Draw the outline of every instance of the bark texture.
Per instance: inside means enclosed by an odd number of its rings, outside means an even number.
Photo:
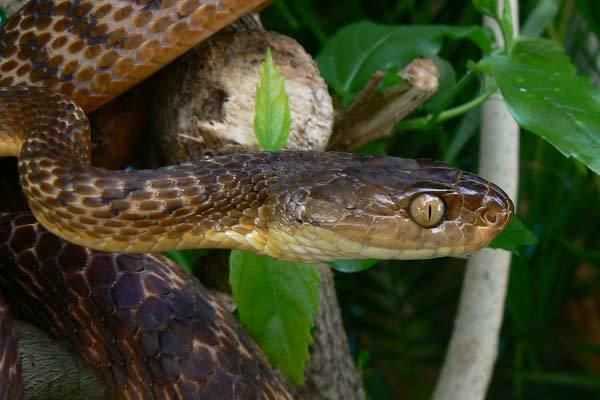
[[[376,72],[356,100],[345,110],[337,115],[332,136],[328,145],[328,149],[347,151],[354,150],[370,142],[389,137],[395,132],[395,125],[436,93],[439,87],[439,70],[432,60],[423,58],[414,60],[399,74],[405,81],[400,85],[394,86],[383,91],[376,90],[384,78],[383,70]]]
[[[298,43],[289,38],[275,33],[253,28],[247,17],[186,54],[179,60],[158,73],[147,86],[147,97],[150,101],[153,131],[160,132],[159,140],[168,163],[178,163],[199,158],[207,154],[243,151],[259,151],[259,145],[254,132],[254,100],[259,79],[259,70],[269,48],[272,52],[274,62],[286,78],[286,90],[289,95],[292,123],[286,149],[301,149],[324,150],[329,140],[333,122],[333,107],[324,82],[313,60]]]
[[[287,148],[321,150],[326,148],[332,128],[334,118],[331,98],[314,62],[298,43],[284,36],[263,30],[248,17],[212,38],[157,75],[148,85],[146,98],[151,99],[152,131],[160,132],[159,141],[169,163],[178,163],[191,160],[209,154],[238,151],[259,151],[259,146],[253,131],[254,103],[259,69],[268,48],[272,51],[274,61],[286,78],[286,89],[290,98],[292,125]],[[305,369],[305,384],[300,387],[289,386],[296,399],[365,399],[361,375],[357,370],[350,354],[335,291],[332,272],[327,265],[320,265],[321,284],[320,309],[313,334],[314,342],[311,348],[311,360]],[[205,283],[223,291],[227,291],[227,257],[219,253],[204,262],[199,272]]]

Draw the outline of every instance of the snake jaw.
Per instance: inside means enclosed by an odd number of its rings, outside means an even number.
[[[506,227],[514,212],[512,201],[499,187],[475,175],[452,168],[440,162],[427,160],[409,160],[387,157],[355,156],[347,167],[333,173],[325,170],[321,176],[303,170],[303,178],[297,178],[302,184],[303,196],[294,196],[294,188],[286,187],[292,194],[286,196],[287,200],[278,214],[284,214],[283,219],[296,222],[293,231],[281,233],[286,229],[279,225],[276,234],[270,233],[278,242],[277,248],[285,248],[275,256],[304,261],[329,261],[337,259],[416,259],[466,255],[485,247]],[[425,227],[415,221],[409,210],[412,200],[425,194],[440,199],[445,204],[442,220],[430,227]],[[296,179],[287,177],[290,182]],[[307,193],[305,187],[311,188]]]

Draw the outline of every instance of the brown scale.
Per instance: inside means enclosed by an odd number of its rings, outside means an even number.
[[[266,0],[210,1],[197,0],[177,1],[64,1],[32,0],[0,29],[0,72],[0,86],[14,85],[19,83],[34,84],[52,88],[77,100],[86,112],[90,112],[147,77],[200,41],[245,13],[265,4]]]
[[[264,356],[252,341],[248,340],[235,319],[192,277],[186,274],[168,260],[160,256],[101,253],[68,243],[48,232],[36,222],[32,215],[20,213],[0,216],[0,287],[7,301],[24,317],[43,327],[49,327],[55,337],[61,338],[82,355],[85,361],[98,370],[114,396],[132,399],[171,398],[190,399],[209,398],[238,399],[283,399],[289,396],[270,370]],[[0,312],[0,354],[7,354],[13,368],[0,370],[0,398],[17,399],[22,395],[22,386],[10,374],[19,373],[15,337],[10,324],[10,314]],[[6,306],[0,297],[0,308]]]
[[[438,162],[340,153],[289,152],[228,155],[155,170],[109,171],[91,166],[90,130],[85,114],[141,80],[206,36],[264,1],[82,1],[32,1],[0,31],[0,85],[27,84],[0,88],[0,156],[18,156],[21,185],[36,220],[53,233],[73,243],[105,251],[148,252],[186,248],[236,248],[297,261],[310,262],[360,258],[420,258],[466,254],[487,245],[507,224],[513,212],[511,200],[496,186],[476,176]],[[158,398],[174,398],[175,383],[185,385],[194,371],[175,381],[172,340],[156,343],[156,337],[136,336],[139,342],[113,346],[101,340],[105,353],[92,346],[107,335],[93,333],[93,328],[127,336],[133,329],[132,313],[140,312],[134,305],[143,293],[134,271],[119,269],[117,286],[93,289],[77,267],[86,267],[93,253],[74,245],[62,245],[54,262],[68,273],[63,298],[50,298],[42,288],[47,284],[34,271],[40,264],[39,254],[30,249],[42,234],[30,218],[10,226],[2,262],[17,264],[23,288],[45,301],[62,305],[74,298],[91,302],[102,312],[113,315],[116,305],[126,308],[118,312],[119,324],[109,318],[105,328],[92,323],[90,332],[72,328],[93,313],[91,309],[74,307],[74,314],[65,315],[61,306],[49,306],[46,323],[56,322],[52,329],[82,351],[87,362],[96,366],[118,395],[127,396],[126,391],[142,387],[150,379],[161,388],[151,388]],[[411,203],[422,194],[435,198],[446,207],[435,225],[424,226],[413,219]],[[119,365],[138,359],[144,344],[170,356],[159,362],[150,357],[131,370],[111,369],[107,360]],[[162,264],[155,273],[164,280],[184,278]],[[144,268],[140,258],[112,255],[114,260],[139,260],[128,264],[132,268]],[[114,298],[115,287],[121,295],[126,284],[134,290],[127,297]],[[201,305],[204,293],[196,288],[193,294],[182,293],[183,298],[194,296]],[[204,369],[222,368],[220,356],[215,365],[199,363]],[[32,87],[49,82],[53,89]],[[228,389],[236,388],[230,378]]]
[[[33,1],[10,20],[0,31],[0,85],[6,86],[19,83],[39,84],[76,98],[88,112],[153,72],[204,37],[263,1],[247,1],[218,3],[198,1],[131,2],[131,6],[119,8],[123,3],[102,1],[81,3],[78,8],[71,2]],[[129,357],[113,351],[114,347],[103,345],[119,362],[112,367],[97,365],[116,393],[123,397],[138,391],[132,398],[173,398],[178,393],[180,398],[197,398],[202,391],[210,397],[213,392],[236,398],[253,398],[261,393],[266,397],[275,398],[274,392],[284,393],[270,373],[260,353],[252,363],[265,364],[259,367],[263,372],[233,379],[228,372],[218,373],[218,367],[233,357],[240,358],[239,354],[231,355],[242,348],[233,337],[222,339],[227,343],[225,352],[188,357],[193,365],[199,359],[206,362],[180,378],[177,384],[167,382],[161,375],[178,376],[168,363],[149,360],[147,365],[142,365],[139,358],[135,373],[143,375],[142,382],[125,381],[135,379],[136,374],[116,367]],[[88,129],[80,125],[81,131],[65,129],[64,141],[58,144],[56,132],[72,125],[82,115],[71,105],[59,100],[53,105],[67,112],[62,120],[57,120],[56,108],[47,107],[57,98],[51,96],[40,104],[31,104],[28,115],[49,116],[38,121],[41,125],[49,128],[44,139],[46,146],[66,145],[65,151],[52,154],[59,160],[74,156],[85,162],[89,161]],[[0,313],[1,346],[8,346],[2,359],[6,363],[0,371],[0,398],[21,398],[23,386],[11,379],[20,377],[9,314]],[[56,183],[65,183],[60,177],[53,183],[50,177],[66,173],[64,169],[45,158],[33,163],[23,160],[22,167],[32,171],[31,178],[41,183],[31,191],[38,196],[56,196],[57,204],[75,198],[68,193],[57,193]],[[68,327],[94,313],[74,308],[70,316],[60,317],[61,312],[50,308],[46,320],[60,338],[68,335]],[[61,297],[49,298],[47,304],[60,303],[59,311],[65,309],[62,298],[76,300],[81,296],[91,299],[96,296],[81,290],[81,275],[72,275],[68,281],[69,287]],[[71,247],[69,253],[62,254],[56,267],[84,267],[87,257],[94,258],[86,251]],[[71,343],[85,353],[91,331],[99,344],[111,335],[94,323],[89,331],[81,331],[82,338],[70,337]],[[21,143],[18,137],[2,136],[0,140],[0,155],[17,154]],[[2,119],[0,130],[21,134],[25,128],[22,121]],[[15,229],[13,240],[23,245],[31,241],[32,228]],[[44,292],[39,290],[47,281],[47,276],[35,276],[32,270],[29,278],[40,282],[28,287],[29,292],[43,297]],[[107,24],[94,22],[90,15],[99,20],[108,18],[129,28],[117,27],[109,33]],[[57,217],[68,218],[68,213],[81,214],[83,207],[72,205],[57,213]],[[133,32],[137,28],[145,33],[147,23],[156,34],[145,43],[141,43],[142,34]],[[30,253],[22,253],[19,247],[11,259],[2,262],[24,262]],[[15,115],[18,111],[10,104],[2,104],[2,115]],[[194,281],[188,284],[198,296],[208,296]],[[203,18],[220,21],[210,29],[201,26]],[[94,224],[93,218],[83,217],[76,227]],[[224,330],[230,334],[238,333],[236,328]],[[168,25],[173,20],[179,20],[171,30]],[[147,11],[139,11],[145,5],[151,6]],[[161,279],[174,278],[164,273]],[[35,247],[40,247],[44,248],[42,239]],[[34,147],[29,154],[39,154]],[[134,341],[126,350],[136,347]],[[16,296],[22,309],[21,296]],[[115,330],[123,329],[117,322]],[[162,268],[174,268],[167,263]],[[182,296],[171,294],[175,300]],[[80,186],[81,193],[86,193],[84,187]],[[93,356],[86,359],[93,364]],[[163,17],[164,13],[175,17]],[[17,102],[25,99],[17,96]],[[249,347],[250,354],[256,351]],[[178,43],[181,38],[185,46]]]

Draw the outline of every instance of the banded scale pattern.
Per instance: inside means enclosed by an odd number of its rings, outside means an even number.
[[[90,112],[149,76],[198,43],[244,14],[268,2],[262,0],[31,0],[0,29],[0,86],[13,86],[19,84],[42,86],[75,100],[86,112]]]
[[[195,278],[183,272],[169,260],[157,255],[137,255],[96,252],[64,241],[44,229],[30,213],[0,215],[0,288],[8,304],[23,317],[46,329],[81,354],[86,363],[98,370],[113,395],[121,399],[285,399],[290,397],[274,375],[262,353],[243,331],[234,317],[217,302]],[[13,335],[7,340],[0,340],[8,348],[0,349],[0,356],[9,358],[16,367],[10,373],[19,374],[18,363],[11,360],[17,353]],[[18,398],[19,382],[12,377],[11,385],[3,385],[5,377],[0,374],[0,391],[10,389],[7,399]],[[0,334],[6,335],[6,314],[0,314]]]
[[[243,249],[290,260],[313,261],[358,258],[421,258],[466,254],[485,246],[508,224],[513,212],[512,202],[500,188],[478,177],[438,162],[338,153],[287,152],[232,155],[149,171],[106,171],[90,165],[90,131],[85,115],[145,78],[215,30],[267,1],[257,0],[32,0],[0,30],[0,156],[17,156],[22,187],[34,216],[0,216],[0,286],[10,303],[20,300],[18,309],[81,352],[85,360],[99,371],[115,396],[122,398],[288,398],[286,391],[270,371],[264,358],[224,311],[196,281],[159,257],[99,252],[95,250],[135,253],[181,248],[221,247]],[[411,217],[411,203],[423,193],[444,204],[439,223],[424,228]],[[4,364],[0,380],[18,374],[15,356],[5,357],[13,364]]]
[[[90,132],[85,114],[75,103],[42,87],[0,88],[0,108],[8,111],[0,121],[0,139],[4,133],[22,148],[18,154],[21,185],[36,218],[50,231],[74,243],[105,251],[148,252],[195,248],[231,248],[251,251],[289,260],[309,262],[359,258],[422,258],[470,253],[486,245],[506,226],[513,212],[512,202],[500,188],[472,174],[458,170],[440,162],[330,152],[326,153],[299,151],[226,155],[180,165],[140,171],[110,171],[90,166]],[[441,224],[425,229],[411,219],[409,208],[412,199],[423,192],[434,195],[445,203],[445,214]]]

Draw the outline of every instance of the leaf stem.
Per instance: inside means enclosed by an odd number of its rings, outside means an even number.
[[[476,75],[472,69],[469,69],[454,86],[450,93],[444,100],[442,104],[434,111],[429,123],[425,128],[429,130],[438,119],[440,115],[446,107],[450,105],[453,100],[472,79]]]
[[[436,114],[430,114],[423,117],[415,118],[400,122],[396,127],[397,130],[418,130],[429,129],[433,123],[442,122],[454,118],[467,112],[477,107],[487,100],[497,89],[496,85],[492,85],[475,98],[465,103],[458,106],[439,113],[435,119]]]

